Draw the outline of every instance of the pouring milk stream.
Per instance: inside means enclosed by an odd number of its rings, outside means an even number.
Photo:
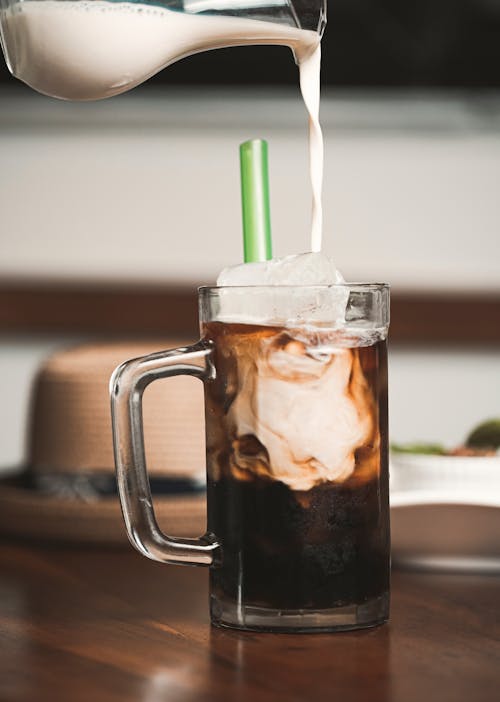
[[[192,54],[216,48],[250,44],[281,44],[291,47],[299,68],[301,92],[309,115],[310,170],[313,195],[312,212],[311,252],[321,251],[322,223],[321,195],[323,172],[323,142],[319,119],[321,36],[325,22],[326,12],[323,0],[309,0],[305,23],[290,1],[246,0],[239,4],[231,0],[215,0],[211,3],[198,0],[184,0],[184,4],[171,10],[162,5],[132,2],[110,2],[102,0],[0,0],[0,25],[2,46],[9,68],[14,75],[36,90],[49,96],[72,100],[94,100],[112,96],[133,88],[170,64]],[[198,14],[205,9],[218,14]],[[299,28],[305,24],[315,29]]]

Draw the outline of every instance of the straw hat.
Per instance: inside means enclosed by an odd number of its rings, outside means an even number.
[[[184,341],[163,340],[153,342],[92,344],[56,352],[41,367],[34,384],[28,442],[28,466],[22,474],[0,481],[0,532],[29,537],[97,543],[126,544],[127,540],[119,503],[116,494],[108,385],[111,372],[122,361],[163,349],[186,345]],[[161,527],[171,536],[198,536],[206,530],[206,511],[204,487],[205,460],[203,387],[196,379],[181,376],[153,383],[144,394],[144,423],[147,460],[156,514]]]

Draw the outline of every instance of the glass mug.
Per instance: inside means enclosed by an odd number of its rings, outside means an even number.
[[[193,346],[165,351],[125,362],[115,370],[111,383],[113,433],[118,489],[129,539],[136,549],[149,558],[166,563],[210,566],[210,616],[213,625],[249,630],[311,632],[372,627],[387,620],[389,608],[390,536],[389,532],[386,339],[389,321],[389,288],[382,284],[350,284],[329,286],[199,288],[201,340]],[[184,374],[202,379],[205,391],[208,531],[198,539],[173,538],[161,532],[155,517],[145,461],[141,405],[144,390],[153,380]],[[270,319],[287,319],[286,325],[257,322],[263,308]],[[341,308],[344,323],[335,325]]]

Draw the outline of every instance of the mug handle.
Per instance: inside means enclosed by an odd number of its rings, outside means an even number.
[[[129,540],[138,551],[150,559],[164,563],[209,566],[216,562],[220,548],[213,535],[208,533],[198,538],[186,538],[170,537],[162,532],[155,517],[145,459],[142,402],[143,394],[148,385],[155,380],[178,375],[190,375],[204,380],[212,374],[208,360],[212,349],[205,343],[200,341],[196,345],[156,353],[127,361],[118,366],[111,377],[110,384],[113,437],[118,492]]]

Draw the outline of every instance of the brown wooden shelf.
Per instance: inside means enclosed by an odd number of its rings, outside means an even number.
[[[57,333],[105,335],[147,335],[183,334],[195,337],[198,333],[196,287],[155,286],[88,284],[83,283],[0,281],[0,333]],[[405,344],[500,345],[500,293],[417,293],[393,291],[391,309],[391,339],[393,343]]]

